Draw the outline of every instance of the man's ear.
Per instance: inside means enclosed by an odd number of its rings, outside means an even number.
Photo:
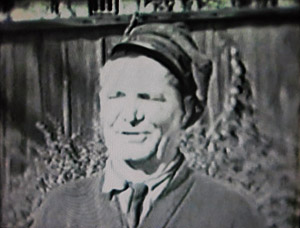
[[[184,97],[183,102],[184,109],[185,113],[182,120],[182,128],[185,129],[186,129],[194,124],[200,117],[203,112],[204,109],[203,106],[195,96],[190,96],[192,95]]]

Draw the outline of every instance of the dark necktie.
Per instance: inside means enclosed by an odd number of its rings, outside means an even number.
[[[128,212],[128,223],[130,228],[135,228],[137,227],[139,223],[140,217],[143,207],[143,201],[146,195],[147,195],[148,189],[147,185],[140,183],[138,184],[133,184],[131,187],[133,191],[132,190],[131,202],[129,206],[130,206]]]

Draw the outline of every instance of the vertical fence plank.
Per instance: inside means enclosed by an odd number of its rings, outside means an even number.
[[[36,127],[36,123],[42,120],[43,116],[42,109],[41,90],[40,83],[40,78],[39,65],[40,67],[39,58],[39,54],[40,50],[39,47],[40,37],[34,35],[30,40],[27,45],[26,53],[24,53],[24,58],[26,66],[26,71],[24,72],[25,76],[26,84],[25,83],[27,93],[26,96],[26,102],[25,104],[27,108],[25,117],[26,119],[25,123],[27,143],[27,147],[26,160],[29,161],[32,159],[30,151],[31,151],[30,141],[41,142],[41,134]]]
[[[52,125],[48,120],[48,116],[49,116],[59,123],[62,123],[63,117],[62,103],[63,89],[63,61],[62,57],[61,44],[59,40],[56,40],[55,36],[51,34],[50,35],[44,34],[41,43],[41,49],[39,55],[39,62],[40,84],[41,91],[42,109],[43,117],[42,121],[50,126]]]
[[[8,54],[10,49],[10,45],[5,45],[1,44],[0,49],[0,67],[1,71],[0,76],[1,74],[0,93],[0,116],[1,120],[0,125],[0,163],[1,174],[0,182],[1,180],[0,187],[1,194],[0,197],[1,197],[0,202],[0,209],[2,213],[4,206],[4,198],[7,192],[7,178],[6,173],[7,175],[6,158],[6,149],[5,145],[6,139],[6,129],[7,125],[6,118],[6,109],[7,111],[6,104],[6,63],[8,58],[7,54]],[[0,222],[0,226],[3,225],[3,215],[1,212]]]
[[[80,39],[73,41],[73,40],[65,42],[63,45],[65,57],[65,63],[64,67],[68,75],[70,94],[71,124],[73,133],[80,133],[86,136],[92,134],[93,120],[95,117],[95,104],[97,97],[97,92],[99,80],[99,72],[102,61],[101,50],[100,52],[102,39],[94,41]]]
[[[1,57],[6,58],[3,62],[1,75],[2,74],[3,79],[2,83],[5,84],[5,89],[3,99],[5,99],[5,120],[4,145],[5,149],[4,162],[4,185],[3,194],[5,195],[4,200],[4,206],[8,203],[6,195],[9,194],[11,187],[11,180],[16,173],[19,173],[24,166],[22,163],[24,159],[24,141],[25,143],[23,132],[24,134],[25,112],[24,99],[26,95],[26,91],[23,86],[25,82],[23,72],[25,65],[22,64],[21,53],[24,52],[24,47],[19,44],[4,44],[2,50]],[[6,215],[4,215],[4,220],[6,219]]]
[[[280,120],[280,129],[282,129],[282,137],[288,139],[287,143],[292,143],[291,138],[295,138],[296,133],[297,135],[297,130],[294,125],[298,118],[297,112],[299,111],[297,106],[299,106],[299,99],[300,72],[300,68],[299,64],[295,64],[294,59],[300,59],[300,49],[299,45],[295,45],[296,40],[299,40],[300,36],[300,28],[294,28],[291,26],[280,27],[281,32],[279,36],[278,31],[273,29],[270,33],[273,38],[273,45],[274,63],[276,67],[276,72],[278,75],[280,88],[277,92],[278,100],[278,105],[280,108],[280,112],[277,114],[281,117]],[[295,80],[295,75],[299,75],[298,80]],[[284,44],[284,46],[280,48],[280,44]],[[284,61],[280,60],[284,57]],[[295,146],[295,142],[293,142],[293,146]]]

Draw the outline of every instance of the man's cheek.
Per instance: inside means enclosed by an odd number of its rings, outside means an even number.
[[[179,132],[181,128],[181,125],[179,121],[175,119],[172,115],[171,118],[171,119],[175,121],[169,121],[165,120],[164,122],[161,122],[160,127],[161,131],[164,136],[169,137],[171,133],[171,135],[173,135],[177,133],[175,132]]]
[[[146,117],[147,115],[148,119],[155,123],[160,124],[165,122],[170,121],[170,119],[171,113],[163,109],[165,108],[158,106],[156,107],[154,107],[148,111]]]
[[[100,117],[104,124],[111,126],[113,126],[114,123],[117,119],[120,114],[120,107],[116,105],[111,104],[107,104],[102,106],[103,108],[101,112]]]
[[[159,114],[155,115],[157,116],[153,118],[153,122],[154,120],[157,124],[162,125],[169,125],[173,122],[177,120],[173,119],[176,118],[174,114],[175,113],[163,111],[160,111]]]

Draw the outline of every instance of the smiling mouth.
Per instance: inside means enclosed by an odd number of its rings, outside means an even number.
[[[120,134],[123,135],[124,139],[126,138],[126,141],[130,143],[141,143],[145,142],[148,137],[148,135],[151,133],[147,131],[121,131]]]
[[[130,136],[133,135],[131,136],[142,135],[146,135],[151,133],[147,131],[140,132],[136,132],[122,131],[121,134]]]

